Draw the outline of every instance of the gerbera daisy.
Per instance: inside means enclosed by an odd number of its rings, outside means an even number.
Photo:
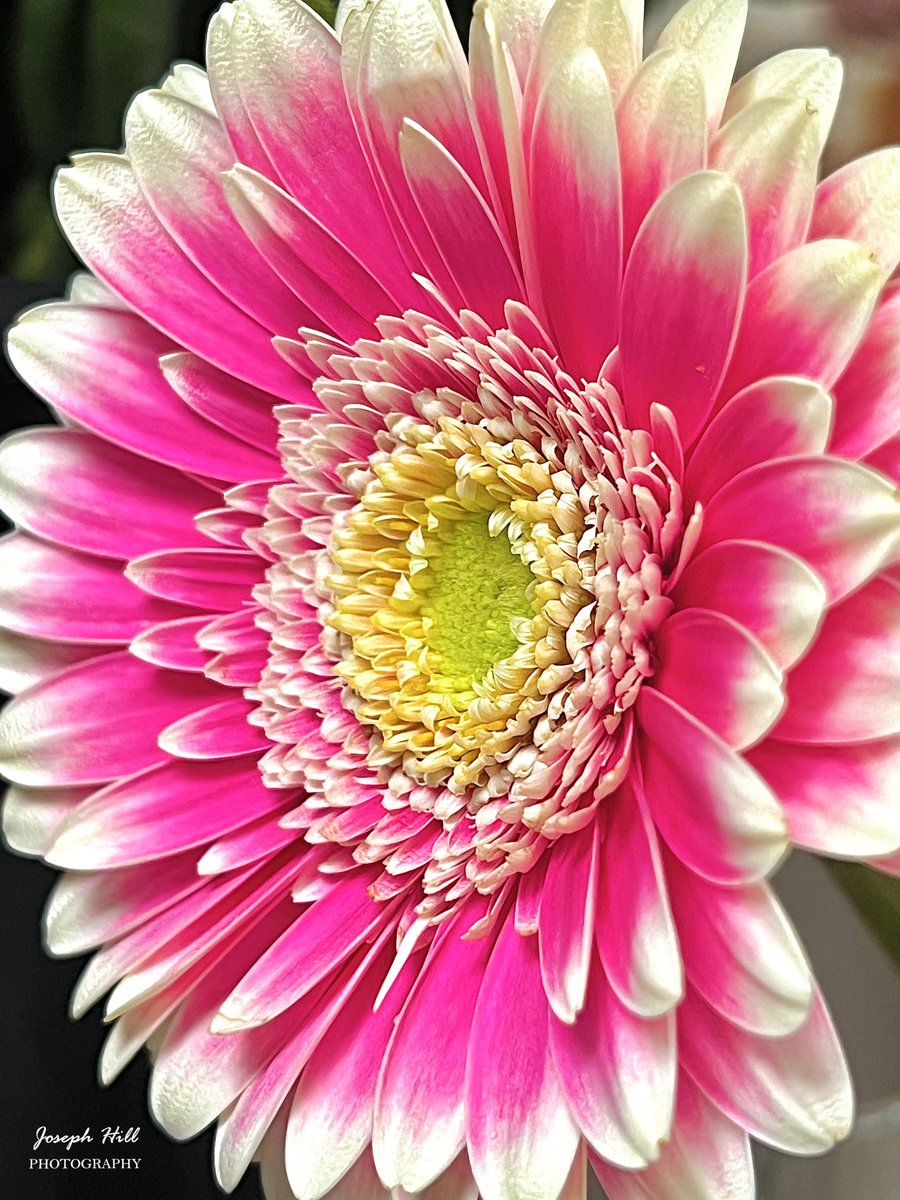
[[[749,1137],[801,1154],[826,1150],[852,1123],[852,1093],[838,1040],[801,948],[766,880],[791,844],[900,871],[897,776],[900,727],[897,450],[900,350],[900,151],[875,153],[817,186],[818,161],[840,89],[840,64],[824,51],[793,51],[762,65],[729,90],[745,15],[745,0],[690,0],[643,60],[639,0],[478,0],[467,61],[440,0],[382,0],[341,13],[337,33],[296,0],[236,0],[211,20],[206,72],[183,64],[129,107],[122,154],[81,154],[56,177],[58,218],[86,267],[65,300],[28,311],[8,337],[13,364],[59,415],[62,427],[18,433],[0,448],[2,504],[18,528],[0,550],[6,674],[21,689],[0,723],[8,842],[65,870],[49,899],[45,936],[55,955],[95,950],[73,997],[76,1015],[105,996],[112,1028],[100,1064],[108,1081],[146,1044],[154,1056],[151,1108],[176,1139],[218,1120],[215,1173],[229,1190],[256,1156],[269,1197],[305,1200],[580,1200],[590,1162],[611,1200],[746,1200],[754,1194]]]

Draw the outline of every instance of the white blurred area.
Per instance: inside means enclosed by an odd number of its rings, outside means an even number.
[[[900,0],[750,0],[747,31],[738,68],[739,76],[770,56],[791,48],[825,47],[839,54],[845,63],[845,83],[838,114],[826,153],[826,172],[881,145],[900,143]],[[650,45],[669,17],[680,7],[684,0],[662,0],[650,10],[647,25]]]

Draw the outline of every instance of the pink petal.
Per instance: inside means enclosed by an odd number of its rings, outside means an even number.
[[[198,637],[211,621],[208,613],[197,616],[184,617],[154,625],[145,630],[132,640],[129,647],[131,653],[144,661],[163,668],[182,671],[203,671],[209,656],[198,644]]]
[[[0,540],[0,619],[8,629],[31,636],[100,644],[123,643],[147,626],[177,613],[177,608],[147,596],[126,580],[120,564],[40,542],[25,534],[14,533]]]
[[[160,374],[159,359],[177,347],[133,313],[68,304],[47,304],[29,311],[10,332],[8,342],[11,361],[27,383],[66,416],[105,439],[152,460],[187,471],[237,480],[266,473],[272,468],[272,458],[234,440],[186,407]],[[152,422],[146,419],[150,407],[156,416]]]
[[[657,201],[637,235],[625,273],[622,298],[621,365],[625,401],[631,423],[647,427],[650,405],[663,399],[676,417],[682,442],[687,445],[699,431],[711,409],[730,356],[742,305],[746,271],[746,227],[739,191],[724,175],[703,171],[678,182]]]
[[[813,985],[809,966],[797,937],[773,892],[765,883],[743,887],[718,887],[687,870],[670,854],[665,866],[687,979],[713,1008],[743,1029],[765,1036],[782,1036],[797,1029],[809,1015]]]
[[[439,271],[445,269],[449,272],[465,305],[490,324],[501,328],[506,301],[524,298],[524,290],[516,263],[490,209],[472,182],[442,144],[414,122],[406,120],[400,132],[400,156],[405,177],[417,207],[431,236],[430,241],[417,246],[429,273],[435,264],[435,249],[440,261]]]
[[[264,563],[253,554],[233,550],[205,548],[196,550],[166,550],[132,559],[126,570],[128,579],[149,594],[214,612],[231,612],[249,600],[252,587],[263,578]]]
[[[222,126],[214,116],[174,96],[154,89],[137,93],[125,116],[126,152],[142,192],[165,230],[191,260],[229,300],[273,333],[288,334],[310,323],[312,315],[247,242],[222,193],[219,176],[234,165],[234,155]]]
[[[473,921],[484,915],[487,902],[475,897],[439,931],[420,976],[401,1015],[386,1054],[380,1076],[373,1134],[373,1151],[380,1176],[392,1186],[398,1185],[415,1194],[427,1187],[449,1167],[465,1144],[464,1082],[472,1012],[492,946],[490,936],[467,941],[461,936]],[[455,1019],[447,1023],[440,1015],[452,1011]],[[436,1026],[443,1031],[439,1038],[433,1037]]]
[[[641,795],[627,783],[606,803],[611,807],[603,846],[599,880],[596,936],[601,959],[612,987],[627,1006],[642,1017],[654,1017],[669,1011],[680,999],[683,986],[682,967],[661,864],[657,836]]]
[[[391,917],[391,907],[373,902],[367,891],[372,875],[364,873],[343,881],[341,886],[310,906],[260,957],[223,1001],[214,1023],[216,1033],[251,1028],[268,1022],[311,991]]]
[[[703,73],[711,126],[715,127],[723,111],[742,40],[746,20],[747,0],[688,0],[668,23],[657,41],[657,48],[677,47],[685,51],[700,66]]]
[[[891,482],[860,465],[835,458],[814,456],[769,461],[744,471],[723,487],[708,503],[697,551],[729,538],[748,538],[776,544],[806,560],[821,578],[833,603],[881,570],[896,549],[900,530],[900,508]]]
[[[832,445],[833,452],[851,458],[861,458],[881,444],[900,427],[900,291],[893,291],[880,305],[859,347],[844,373],[835,385],[836,417]]]
[[[168,753],[178,758],[203,760],[231,758],[265,750],[270,744],[260,728],[249,723],[248,716],[257,709],[255,704],[240,697],[235,699],[227,699],[205,708],[199,708],[165,727],[159,734],[159,745]]]
[[[296,1196],[321,1196],[338,1183],[371,1142],[377,1083],[382,1060],[396,1021],[421,964],[410,959],[378,1008],[374,1009],[383,974],[372,971],[355,991],[310,1057],[295,1092],[288,1121],[285,1156],[288,1177]]]
[[[209,493],[176,471],[134,456],[87,434],[72,430],[47,428],[21,431],[6,439],[0,447],[0,501],[10,520],[38,536],[85,552],[123,559],[165,546],[202,544],[205,539],[194,527],[193,514],[209,504]],[[60,479],[66,479],[66,487],[57,486]]]
[[[200,676],[173,674],[157,670],[124,651],[111,653],[78,664],[20,694],[6,706],[0,718],[0,761],[4,772],[11,780],[33,786],[98,783],[156,764],[166,757],[156,744],[159,731],[171,721],[222,696],[219,687]]]
[[[558,58],[543,81],[534,111],[528,168],[537,253],[544,304],[566,369],[576,378],[594,379],[617,339],[617,315],[622,266],[621,186],[614,110],[607,80],[597,53],[585,47]]]
[[[853,1097],[847,1066],[824,1001],[816,994],[809,1019],[795,1032],[783,1037],[761,1037],[741,1030],[716,1013],[690,990],[679,1013],[679,1039],[682,1064],[710,1099],[728,1116],[758,1139],[786,1152],[810,1154],[821,1153],[848,1134],[853,1120]]]
[[[816,744],[861,742],[900,733],[900,688],[896,685],[900,674],[900,587],[886,579],[875,579],[828,613],[821,632],[811,651],[788,677],[788,709],[775,734],[780,739]]]
[[[652,688],[643,688],[636,705],[641,728],[641,758],[647,802],[655,822],[667,844],[685,865],[710,881],[727,884],[756,881],[771,871],[787,848],[786,825],[776,797],[743,758],[672,701]]]
[[[36,638],[0,629],[0,690],[10,695],[16,695],[76,664],[95,657],[99,651],[96,645],[80,645]]]
[[[290,400],[297,392],[296,375],[272,350],[269,332],[229,302],[207,278],[193,265],[160,224],[140,190],[131,167],[124,155],[82,154],[56,175],[55,198],[57,216],[73,247],[86,264],[150,322],[178,342],[248,382]]]
[[[578,1147],[578,1133],[566,1105],[562,1082],[550,1052],[547,1023],[550,1019],[541,979],[537,948],[533,939],[520,937],[508,917],[503,923],[479,992],[470,1038],[466,1077],[466,1121],[468,1146],[473,1172],[484,1200],[520,1200],[525,1194],[536,1200],[557,1200],[565,1183]],[[529,1029],[529,1052],[522,1054],[522,1029]]]
[[[785,707],[782,674],[758,640],[731,618],[706,608],[689,608],[677,612],[666,621],[658,635],[657,644],[660,666],[653,680],[653,686],[674,701],[732,747],[742,750],[760,740],[775,723]]]
[[[736,539],[716,543],[691,560],[671,595],[678,608],[703,607],[722,613],[743,625],[761,642],[779,668],[785,669],[797,661],[808,648],[817,632],[825,608],[826,592],[819,578],[799,557],[777,547],[758,542]]]
[[[896,782],[900,774],[900,735],[881,740],[850,745],[795,745],[771,739],[751,753],[750,760],[775,791],[785,811],[792,842],[821,853],[855,858],[887,854],[900,847],[900,807],[897,803]]]
[[[676,1114],[671,1136],[662,1149],[657,1161],[639,1172],[620,1170],[591,1154],[591,1162],[610,1200],[754,1200],[756,1193],[749,1138],[744,1131],[727,1118],[708,1100],[683,1071],[678,1078]]]
[[[582,830],[562,837],[547,853],[550,859],[542,891],[540,914],[540,964],[545,991],[552,1010],[561,1021],[572,1023],[584,1005],[593,950],[597,897],[600,836],[598,823],[594,821]]]
[[[739,185],[746,205],[750,235],[750,257],[749,274],[751,279],[771,263],[806,240],[813,207],[821,146],[818,114],[804,97],[766,98],[747,106],[722,128],[710,147],[710,165],[727,173]]]
[[[640,67],[618,107],[616,115],[621,163],[624,249],[629,250],[644,219],[661,194],[681,178],[704,169],[707,164],[707,108],[703,83],[695,62],[676,48],[654,52]]]
[[[728,401],[705,430],[689,459],[685,477],[685,495],[706,502],[733,477],[748,468],[768,460],[792,456],[822,454],[827,446],[833,415],[833,401],[825,390],[811,381],[794,377],[774,377],[754,383]]]
[[[866,250],[850,241],[829,240],[803,245],[782,256],[751,280],[731,364],[722,392],[726,398],[750,384],[773,375],[807,376],[829,390],[850,360],[870,320],[885,278]]]
[[[637,1016],[617,999],[598,960],[594,960],[586,1007],[574,1024],[563,1024],[551,1016],[551,1044],[570,1110],[584,1137],[601,1157],[629,1169],[640,1169],[659,1155],[660,1144],[669,1134],[674,1103],[677,1059],[674,1016],[651,1019]]]
[[[241,441],[276,456],[277,424],[273,414],[271,396],[237,380],[198,357],[187,352],[164,355],[159,361],[159,366],[170,386],[190,409]]]
[[[845,166],[825,180],[818,189],[815,212],[810,233],[811,238],[842,237],[860,243],[875,254],[886,278],[892,274],[900,261],[900,148],[890,147],[876,151]]]
[[[190,763],[172,759],[98,791],[66,822],[47,857],[54,865],[84,869],[108,868],[161,859],[180,851],[201,845],[260,816],[280,803],[280,797],[264,787],[254,758],[214,762]]]

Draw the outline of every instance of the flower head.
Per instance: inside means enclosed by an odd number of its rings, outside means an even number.
[[[97,948],[75,992],[76,1013],[108,994],[107,1080],[147,1043],[155,1058],[151,1103],[162,1126],[185,1138],[217,1119],[216,1172],[230,1189],[255,1156],[272,1197],[579,1200],[590,1161],[611,1200],[748,1200],[754,1193],[748,1134],[786,1150],[817,1153],[848,1132],[853,1104],[841,1049],[801,948],[766,880],[791,843],[898,871],[900,819],[892,794],[900,755],[897,444],[900,151],[879,152],[817,185],[818,162],[841,82],[838,62],[819,50],[782,54],[729,88],[745,15],[742,0],[689,0],[644,60],[636,0],[478,0],[467,62],[443,7],[428,0],[385,0],[341,12],[338,35],[296,0],[236,0],[212,19],[206,73],[183,64],[128,109],[125,153],[79,155],[56,179],[59,220],[88,268],[65,301],[26,312],[8,338],[14,365],[61,416],[63,428],[19,433],[0,449],[2,502],[19,529],[1,547],[7,678],[20,689],[0,723],[9,843],[65,869],[47,907],[47,945],[62,955]]]

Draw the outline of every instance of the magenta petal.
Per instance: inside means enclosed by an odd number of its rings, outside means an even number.
[[[144,591],[152,595],[215,612],[231,612],[250,598],[251,588],[262,579],[264,564],[255,555],[235,550],[204,548],[195,550],[168,550],[132,559],[126,570],[127,577]]]
[[[620,343],[624,398],[631,422],[647,426],[650,404],[664,402],[676,417],[682,442],[688,445],[703,426],[727,367],[743,303],[747,252],[745,218],[739,192],[724,174],[702,171],[675,184],[659,199],[642,225],[631,251],[623,285]]]
[[[47,857],[55,865],[84,869],[121,866],[164,858],[170,854],[201,845],[259,816],[280,803],[279,795],[264,787],[254,758],[215,762],[192,763],[170,760],[99,790],[68,819]]]
[[[836,415],[832,446],[833,452],[851,458],[862,458],[895,433],[900,426],[900,291],[896,290],[887,296],[876,312],[866,334],[844,373],[835,385]]]
[[[217,1032],[263,1025],[300,999],[317,985],[391,917],[390,906],[375,903],[367,893],[371,875],[364,873],[343,881],[341,886],[314,903],[264,953],[224,1000],[217,1015]]]
[[[266,750],[270,744],[260,728],[249,723],[248,718],[257,706],[240,697],[235,699],[227,699],[205,708],[199,708],[172,723],[159,733],[159,745],[174,757],[188,759],[226,759]]]
[[[642,1171],[623,1171],[592,1154],[591,1162],[610,1200],[754,1200],[756,1193],[750,1143],[746,1133],[719,1110],[682,1070],[678,1078],[676,1114],[671,1136],[661,1150],[658,1160]]]
[[[756,881],[773,869],[787,847],[787,829],[776,797],[742,757],[671,700],[652,688],[643,688],[636,705],[641,728],[641,760],[648,806],[664,840],[682,862],[709,881],[727,884]]]
[[[179,473],[108,444],[91,435],[67,429],[36,429],[23,431],[6,439],[0,448],[0,502],[11,520],[39,537],[85,552],[122,559],[172,545],[197,546],[206,540],[193,524],[194,513],[209,505],[209,492]],[[56,485],[59,478],[66,478],[65,489]]]
[[[816,744],[860,742],[900,734],[900,688],[896,685],[900,674],[900,586],[882,578],[876,579],[829,612],[814,647],[788,677],[788,711],[776,730],[777,738]]]
[[[751,762],[772,786],[785,810],[792,842],[821,853],[854,858],[888,854],[900,847],[900,807],[897,803],[896,783],[900,770],[900,734],[882,740],[846,745],[814,745],[792,744],[771,739],[750,753]]]
[[[485,913],[485,902],[479,898],[470,900],[436,937],[421,974],[398,1021],[381,1069],[374,1124],[373,1150],[380,1177],[413,1193],[423,1190],[448,1168],[465,1144],[464,1080],[470,1035],[472,1006],[478,993],[492,945],[490,936],[466,941],[461,936],[471,924]],[[441,1039],[431,1036],[441,1013],[452,1010],[456,1019],[445,1025]]]
[[[166,756],[157,743],[158,734],[166,724],[222,696],[218,686],[200,676],[176,674],[158,670],[123,651],[108,654],[74,666],[22,693],[0,715],[0,759],[4,773],[14,781],[32,785],[102,783],[117,776],[132,773],[162,761]]]
[[[726,484],[709,502],[698,545],[699,550],[725,539],[746,538],[773,543],[805,559],[825,583],[832,603],[851,591],[887,565],[900,540],[900,508],[893,483],[863,466],[836,458],[811,456],[774,460],[746,470]]]
[[[163,601],[148,597],[127,580],[120,564],[35,540],[26,534],[16,533],[0,539],[0,618],[8,629],[31,636],[85,643],[108,644],[124,643],[147,626],[175,615],[179,610]]]
[[[653,680],[654,687],[674,701],[735,749],[743,749],[760,740],[779,718],[785,706],[782,674],[759,641],[729,616],[705,608],[686,608],[672,615],[661,629],[657,641],[660,666]]]
[[[626,783],[608,802],[610,809],[599,876],[596,934],[601,960],[612,987],[628,1007],[642,1017],[656,1017],[672,1009],[681,998],[683,983],[682,966],[663,874],[657,835],[641,794]]]
[[[578,1131],[567,1108],[562,1081],[550,1051],[547,1023],[551,1020],[543,988],[535,940],[519,936],[511,918],[506,916],[488,965],[475,1009],[466,1073],[466,1129],[472,1169],[483,1200],[518,1200],[527,1193],[535,1200],[558,1200],[578,1147]],[[523,1055],[521,1038],[523,1027],[531,1031],[529,1053]]]
[[[548,853],[550,860],[543,886],[539,920],[541,973],[550,1007],[561,1021],[571,1023],[584,1006],[593,947],[597,897],[600,838],[597,822],[592,822],[586,828],[563,837]]]
[[[683,1065],[705,1093],[725,1114],[761,1141],[791,1153],[820,1153],[848,1134],[853,1119],[853,1097],[847,1066],[834,1028],[822,998],[816,994],[809,1018],[797,1031],[782,1037],[762,1037],[740,1030],[714,1011],[691,990],[679,1013],[679,1038]]]
[[[677,1063],[674,1015],[653,1019],[637,1016],[616,997],[597,958],[593,962],[586,1006],[574,1024],[563,1024],[551,1016],[550,1036],[554,1056],[573,1117],[592,1148],[606,1160],[629,1169],[640,1169],[655,1159],[671,1125]]]
[[[689,564],[671,595],[678,607],[704,607],[721,613],[740,623],[757,638],[782,670],[792,665],[806,651],[816,634],[825,608],[826,592],[817,575],[796,555],[765,543],[736,539],[716,543],[694,558]]]

